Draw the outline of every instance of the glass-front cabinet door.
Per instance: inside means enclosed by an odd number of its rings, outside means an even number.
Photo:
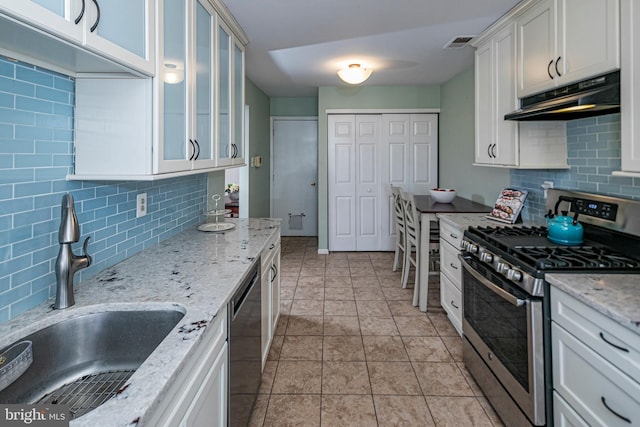
[[[196,151],[192,157],[194,161],[193,169],[215,167],[213,124],[214,119],[213,114],[214,109],[213,94],[213,63],[214,47],[212,42],[215,25],[215,12],[206,0],[197,0],[195,4],[196,25],[195,40],[195,89],[193,93],[193,106],[195,113],[192,117],[194,121],[193,132],[193,141]]]
[[[191,166],[190,158],[196,151],[189,141],[188,96],[189,88],[192,83],[190,63],[188,59],[187,44],[189,27],[187,26],[188,8],[183,0],[162,0],[162,41],[163,56],[157,67],[163,66],[157,82],[159,107],[158,112],[158,139],[154,173],[162,173],[189,170]]]
[[[239,163],[244,163],[244,73],[244,50],[238,43],[234,43],[233,79],[233,85],[234,89],[233,98],[233,129],[232,146],[234,150],[234,164]]]
[[[217,107],[217,141],[218,149],[217,162],[218,166],[225,166],[233,164],[231,160],[234,153],[231,144],[231,135],[233,130],[231,125],[232,105],[232,90],[231,83],[232,75],[231,70],[232,58],[231,54],[232,42],[231,32],[227,28],[219,19],[218,28],[217,77],[218,88],[217,93],[218,100]]]
[[[155,72],[155,51],[154,47],[155,25],[155,0],[0,0],[0,11],[9,15],[29,25],[88,49],[148,76],[153,76]]]
[[[155,11],[155,0],[84,0],[86,7],[84,22],[84,27],[86,47],[109,57],[115,61],[128,66],[150,76],[155,75],[155,51],[154,47],[155,27],[154,21]]]
[[[0,0],[0,11],[14,17],[18,20],[39,28],[49,33],[53,34],[81,45],[83,37],[83,29],[81,23],[86,14],[86,0],[83,8],[83,0]]]

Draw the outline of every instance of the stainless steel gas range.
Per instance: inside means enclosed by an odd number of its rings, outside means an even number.
[[[460,256],[463,268],[463,355],[466,366],[507,426],[552,426],[552,399],[549,285],[545,280],[545,273],[569,272],[640,273],[640,202],[600,195],[562,190],[548,190],[547,210],[552,210],[558,201],[571,217],[577,213],[584,230],[584,242],[571,246],[553,244],[547,237],[548,228],[544,226],[509,226],[471,227],[465,232]]]

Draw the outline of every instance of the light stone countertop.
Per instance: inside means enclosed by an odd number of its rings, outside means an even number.
[[[640,274],[561,274],[546,274],[545,279],[552,285],[565,292],[634,332],[640,335]]]
[[[145,425],[145,414],[151,413],[164,397],[172,381],[186,368],[184,360],[200,343],[204,329],[191,326],[203,321],[211,322],[219,311],[227,304],[249,269],[258,258],[273,234],[280,232],[280,219],[225,219],[236,224],[235,228],[224,233],[199,232],[194,226],[105,270],[75,286],[75,305],[65,310],[52,310],[50,300],[0,326],[0,349],[48,325],[84,314],[114,310],[177,309],[185,312],[185,316],[127,382],[128,386],[122,393],[91,412],[71,422],[71,427],[120,426]]]
[[[640,275],[630,274],[580,274],[549,273],[544,276],[551,285],[555,286],[636,333],[640,334]],[[486,214],[438,214],[439,219],[458,228],[466,229],[471,226],[490,226],[511,225],[486,218]],[[527,226],[544,224],[529,222],[525,222],[514,226],[522,225]]]

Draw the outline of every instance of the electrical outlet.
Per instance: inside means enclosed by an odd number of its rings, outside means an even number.
[[[147,213],[147,195],[146,193],[142,193],[137,195],[136,202],[136,218],[138,218],[146,215]]]

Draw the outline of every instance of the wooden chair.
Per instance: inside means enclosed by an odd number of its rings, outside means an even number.
[[[400,187],[395,187],[391,184],[391,190],[393,198],[393,207],[394,205],[393,213],[395,220],[395,232],[396,236],[395,247],[395,253],[393,267],[393,271],[396,271],[402,262],[402,270],[404,273],[405,261],[405,247],[406,243],[405,226],[404,224],[405,220],[404,208],[401,196],[401,191]]]

